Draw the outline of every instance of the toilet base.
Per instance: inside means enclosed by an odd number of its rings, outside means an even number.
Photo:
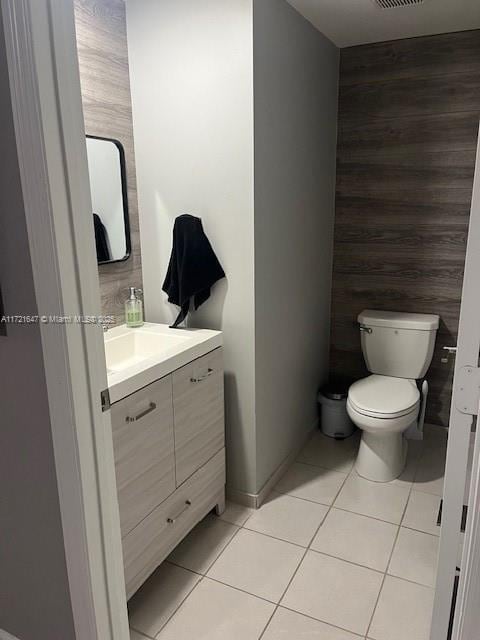
[[[408,448],[408,444],[403,432],[383,433],[372,433],[363,431],[355,466],[357,473],[362,477],[369,480],[377,482],[389,482],[400,476],[405,468]]]

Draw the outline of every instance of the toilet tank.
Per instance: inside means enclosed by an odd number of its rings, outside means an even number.
[[[380,311],[372,310],[363,310],[358,317],[361,333],[361,344],[364,357],[368,370],[373,373],[400,378],[418,379],[425,376],[432,359],[439,319],[438,315]]]

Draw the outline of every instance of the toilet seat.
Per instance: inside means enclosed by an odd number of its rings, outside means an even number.
[[[418,408],[420,401],[420,395],[415,380],[385,376],[373,374],[351,385],[348,395],[348,402],[354,411],[363,416],[380,419],[396,419],[414,413]]]

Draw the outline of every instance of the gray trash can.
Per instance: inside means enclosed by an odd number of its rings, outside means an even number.
[[[321,388],[318,394],[318,400],[320,407],[321,420],[320,424],[322,432],[327,436],[337,439],[344,439],[352,435],[355,430],[355,426],[348,416],[346,408],[348,389],[348,385],[342,384],[329,383]]]

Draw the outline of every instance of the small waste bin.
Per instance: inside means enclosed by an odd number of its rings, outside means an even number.
[[[327,436],[337,439],[344,439],[352,435],[355,429],[355,426],[348,416],[346,407],[349,383],[340,382],[330,382],[322,387],[318,394],[318,401],[320,405],[321,421],[320,425],[323,433]]]

